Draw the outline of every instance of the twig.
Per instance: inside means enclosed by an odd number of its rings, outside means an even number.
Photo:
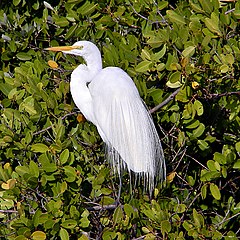
[[[224,14],[226,15],[230,13],[235,11],[235,8],[231,9],[225,12]]]
[[[46,128],[41,130],[34,133],[33,132],[33,136],[37,135],[48,130],[52,128],[54,126],[50,126]],[[61,119],[63,120],[67,117],[75,114],[78,112],[73,112],[69,113],[63,116]]]
[[[190,186],[190,190],[192,190],[193,189],[188,182],[184,179],[176,172],[175,171],[176,176],[182,180],[186,185]]]
[[[18,211],[16,210],[0,210],[0,213],[18,213]]]
[[[216,224],[217,228],[220,224],[222,224],[227,221],[231,220],[233,218],[238,217],[236,216],[240,215],[240,213],[238,213],[228,218],[225,218],[224,216],[224,218],[220,223]]]
[[[171,31],[172,29],[170,25],[169,25],[167,21],[161,13],[158,8],[158,3],[157,5],[156,1],[153,1],[153,2],[157,8],[157,12],[162,19],[162,23],[167,24],[167,25],[170,29]]]
[[[183,214],[180,220],[180,222],[182,222],[185,216],[186,212],[190,209],[192,205],[201,194],[201,192],[199,192],[194,198],[191,202],[187,207],[185,212]]]
[[[33,132],[33,136],[37,135],[48,130],[52,128],[52,126],[50,126],[46,128],[41,130],[34,133]]]
[[[224,217],[221,222],[220,222],[217,224],[215,225],[218,227],[226,221],[228,220],[226,220],[228,215],[229,215],[230,211],[231,206],[232,208],[233,200],[228,206],[227,212],[226,213]]]
[[[156,23],[150,20],[146,17],[137,12],[131,3],[129,1],[129,4],[132,8],[135,14],[142,18],[143,19],[151,23]]]
[[[205,169],[209,169],[197,160],[191,156],[187,154],[186,153],[186,157],[189,157],[190,158],[200,165]]]
[[[188,147],[186,147],[181,154],[180,160],[178,160],[178,164],[177,165],[174,169],[173,172],[177,172],[176,171],[182,160],[186,152],[187,148]],[[174,157],[172,161],[173,162],[179,154],[181,149],[180,147],[179,149]]]
[[[94,211],[107,210],[111,210],[116,209],[118,205],[114,204],[110,205],[106,205],[102,206],[98,205],[98,206],[87,207],[86,209],[90,211]]]
[[[237,92],[229,92],[218,94],[209,94],[211,98],[219,98],[225,96],[235,95],[239,95],[240,97],[240,91],[235,91]]]
[[[172,100],[173,100],[173,99],[178,93],[181,89],[182,88],[178,88],[178,89],[174,91],[171,95],[164,100],[164,101],[148,111],[151,113],[151,114],[155,112],[167,104]]]

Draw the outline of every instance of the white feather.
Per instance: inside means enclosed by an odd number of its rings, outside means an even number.
[[[132,172],[138,177],[143,178],[144,184],[144,188],[151,193],[155,185],[155,179],[165,179],[165,162],[160,140],[152,119],[148,111],[140,97],[137,89],[134,83],[127,73],[121,69],[116,67],[109,67],[102,69],[102,64],[100,51],[93,43],[85,41],[76,42],[71,48],[61,47],[48,48],[49,50],[58,51],[62,51],[65,53],[82,56],[86,63],[79,66],[72,72],[70,87],[73,99],[75,103],[85,116],[85,117],[96,125],[100,135],[107,146],[107,155],[113,167],[118,173],[120,178],[123,170],[127,169],[129,173]]]

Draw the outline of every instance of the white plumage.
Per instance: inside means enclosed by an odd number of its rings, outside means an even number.
[[[102,69],[102,63],[100,51],[93,43],[86,41],[78,41],[73,46],[65,47],[53,47],[47,49],[54,51],[61,51],[68,54],[72,54],[80,56],[85,60],[86,64],[81,64],[72,72],[70,86],[72,96],[75,103],[87,119],[97,126],[98,132],[107,146],[107,155],[109,160],[115,171],[120,174],[123,169],[134,172],[139,177],[143,177],[144,181],[145,189],[151,193],[155,185],[155,179],[165,179],[165,162],[160,140],[152,119],[140,96],[134,83],[127,73],[121,69],[116,67],[109,67]]]

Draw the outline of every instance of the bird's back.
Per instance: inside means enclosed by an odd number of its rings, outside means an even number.
[[[102,70],[93,80],[89,85],[90,92],[92,96],[93,104],[93,108],[98,129],[101,136],[108,146],[108,154],[111,162],[117,172],[121,172],[124,167],[138,174],[143,175],[146,179],[146,188],[152,191],[154,184],[154,177],[156,176],[163,179],[165,176],[165,166],[164,157],[160,141],[152,119],[140,97],[137,89],[131,78],[124,71],[119,68],[113,67],[109,67]]]

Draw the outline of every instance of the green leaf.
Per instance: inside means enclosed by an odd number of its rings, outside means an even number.
[[[169,3],[167,2],[169,1],[162,1],[158,3],[158,9],[161,10],[162,10],[167,7]]]
[[[194,120],[191,120],[187,122],[186,123],[186,128],[189,129],[194,129],[198,127],[200,126],[198,125],[202,124],[198,121],[200,120],[192,119]]]
[[[234,163],[233,168],[236,169],[240,169],[240,160],[238,160],[238,161]]]
[[[238,153],[240,153],[240,141],[235,144],[235,148]]]
[[[80,8],[78,8],[77,12],[82,15],[84,16],[92,14],[95,10],[98,5],[99,4],[95,4],[88,2],[90,1],[86,1]]]
[[[195,100],[193,105],[195,110],[196,110],[198,116],[201,116],[203,113],[204,112],[202,103],[198,100]]]
[[[61,27],[67,27],[69,25],[69,21],[64,17],[60,17],[55,19],[55,24]]]
[[[182,55],[185,57],[191,57],[195,52],[195,47],[194,46],[191,46],[187,47],[187,48],[183,50]]]
[[[38,152],[43,153],[47,152],[49,150],[48,146],[44,145],[46,144],[40,143],[35,143],[37,144],[33,144],[31,147],[31,150],[34,152]]]
[[[16,56],[19,60],[26,61],[31,60],[32,56],[31,58],[31,54],[30,56],[29,54],[22,52],[18,53]]]
[[[33,161],[31,160],[29,164],[29,168],[31,175],[33,175],[38,178],[39,176],[39,168],[37,164]]]
[[[171,230],[171,225],[169,221],[168,220],[165,220],[161,221],[161,231],[164,236],[165,233],[169,233]]]
[[[211,160],[210,159],[207,163],[207,165],[209,169],[209,170],[214,171],[220,171],[221,169],[221,168],[218,162]]]
[[[205,199],[207,195],[207,189],[208,185],[206,184],[204,184],[201,188],[201,193],[202,199]]]
[[[204,132],[205,130],[205,125],[202,123],[200,123],[198,127],[196,128],[198,129],[194,129],[193,132],[193,137],[196,138],[200,137]]]
[[[76,227],[77,225],[77,224],[76,220],[70,219],[66,219],[68,220],[63,221],[61,225],[63,225],[61,226],[68,229],[72,229]]]
[[[168,82],[166,84],[168,87],[173,88],[178,88],[183,85],[182,84],[180,81],[181,81],[181,73],[179,71],[175,71],[177,72],[172,72],[174,73],[170,74]]]
[[[117,233],[113,231],[108,228],[105,228],[102,235],[102,239],[105,240],[109,240],[116,239]]]
[[[221,73],[227,73],[229,70],[229,66],[226,64],[224,64],[220,66],[220,69]]]
[[[39,225],[40,221],[40,219],[39,219],[42,214],[41,210],[39,209],[37,209],[33,217],[33,223],[35,228]]]
[[[166,11],[167,15],[173,24],[174,23],[181,25],[186,24],[185,19],[180,15],[175,12],[176,11],[170,10],[168,10]]]
[[[200,0],[199,1],[201,5],[202,9],[208,13],[211,13],[213,10],[213,6],[212,1]]]
[[[202,215],[197,212],[196,209],[193,209],[193,218],[196,226],[198,227],[202,227],[204,223],[204,219],[203,219]]]
[[[166,51],[167,47],[166,49],[166,45],[165,43],[163,47],[159,52],[155,53],[152,57],[152,60],[157,61],[159,60],[165,55]]]
[[[44,232],[40,231],[36,231],[34,232],[33,232],[31,236],[33,240],[45,240],[46,238],[46,234]]]
[[[219,189],[218,186],[213,183],[211,183],[210,186],[210,191],[212,195],[216,200],[220,200],[221,198],[221,194]]]
[[[14,6],[18,6],[21,1],[22,0],[13,0],[13,2]]]
[[[209,148],[209,146],[207,142],[203,140],[198,139],[197,143],[198,143],[199,148],[203,151]]]
[[[31,115],[33,115],[37,113],[36,109],[35,111],[34,102],[34,98],[32,96],[28,96],[28,97],[23,100],[23,101],[19,106],[19,110],[22,111],[24,110]]]
[[[73,167],[69,166],[64,166],[63,168],[67,177],[65,180],[68,182],[74,182],[76,178],[77,174],[75,169]]]
[[[209,171],[205,169],[201,171],[201,181],[210,181],[214,179],[218,179],[221,175],[222,174],[218,171]]]
[[[124,211],[129,218],[131,218],[134,214],[135,213],[133,207],[129,204],[124,204]]]
[[[139,72],[146,72],[150,70],[150,68],[151,64],[153,63],[147,60],[140,62],[135,68],[136,71]]]
[[[67,32],[65,38],[67,39],[71,38],[74,34],[74,33],[78,27],[77,23],[76,25],[71,26]]]
[[[165,84],[170,88],[178,88],[182,86],[182,83],[179,81],[172,83],[169,81]]]
[[[238,19],[240,19],[240,9],[235,9],[233,12],[234,16]]]
[[[175,83],[181,80],[181,73],[179,71],[175,71],[177,72],[172,73],[169,78],[169,80],[171,83]]]
[[[213,159],[221,164],[226,164],[227,160],[226,162],[226,157],[222,154],[218,152],[215,152],[214,155]]]
[[[60,235],[61,240],[69,240],[69,235],[67,230],[63,228],[61,228],[59,232],[59,237]]]
[[[114,224],[120,223],[123,219],[123,213],[122,208],[123,207],[119,206],[114,210],[113,219]]]
[[[141,56],[143,59],[143,60],[148,59],[146,60],[151,60],[151,56],[148,50],[146,49],[142,49]]]
[[[13,189],[15,187],[16,179],[8,179],[6,183],[2,183],[1,185],[2,189],[9,190],[9,189]]]
[[[86,217],[82,217],[80,221],[80,226],[84,228],[90,227],[89,226],[90,222],[88,218]]]
[[[61,164],[64,164],[68,161],[69,157],[69,151],[70,150],[66,149],[60,154],[59,161],[60,159]]]
[[[211,15],[211,18],[205,18],[204,23],[205,21],[205,24],[210,31],[214,33],[217,33],[220,37],[222,34],[219,28],[219,19],[217,15],[215,15],[217,14],[213,12]]]

